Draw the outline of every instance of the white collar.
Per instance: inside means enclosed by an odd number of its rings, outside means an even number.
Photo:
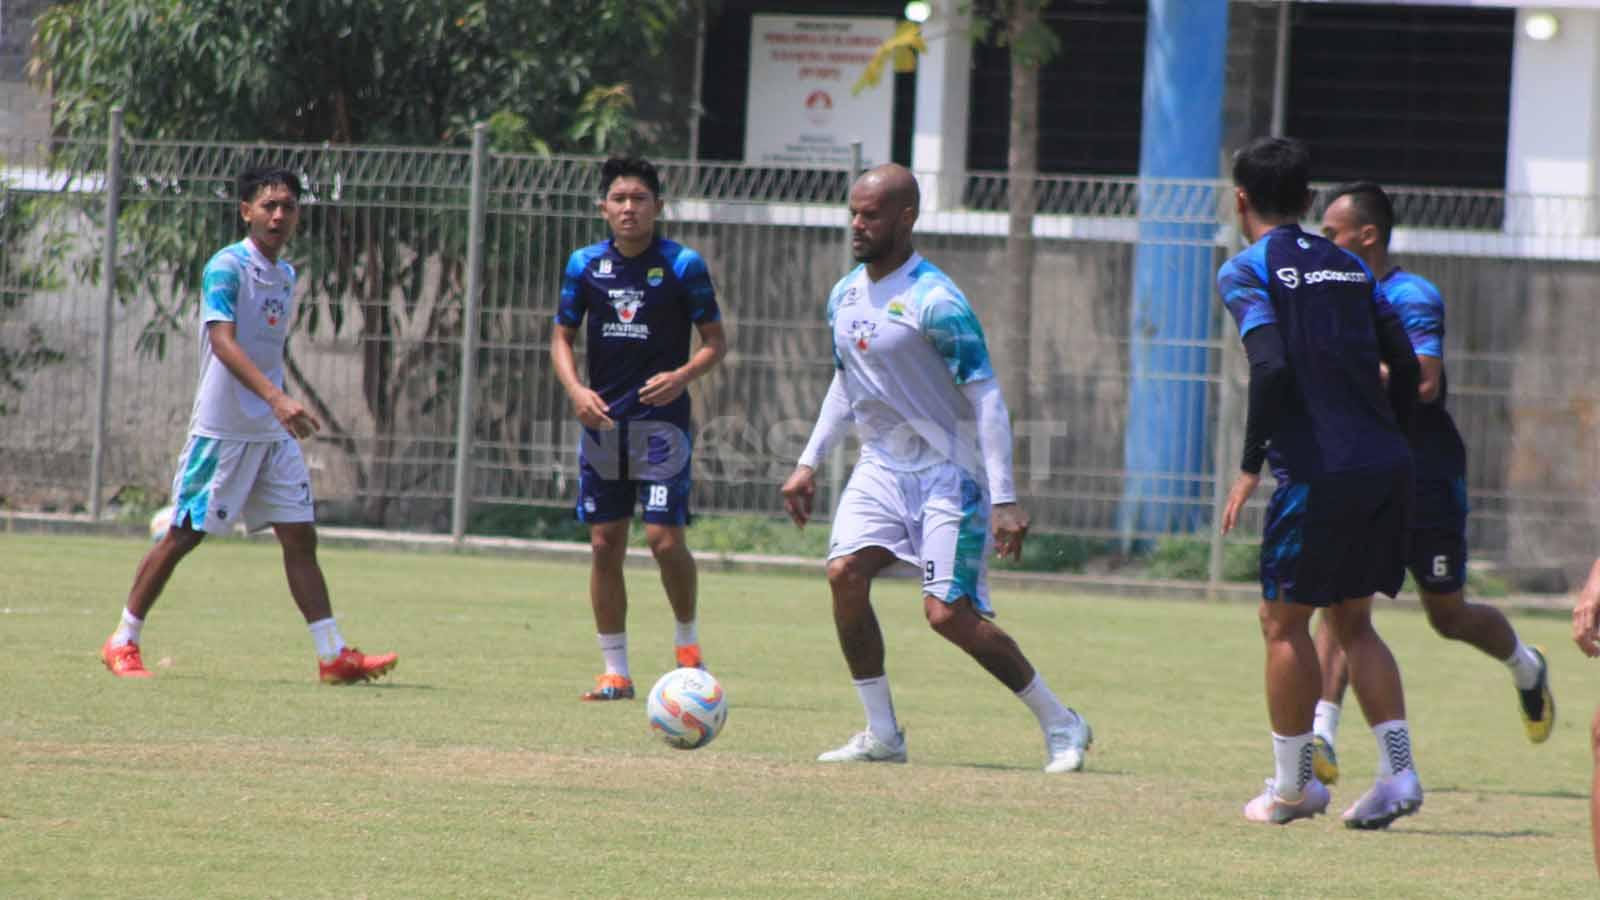
[[[908,276],[910,271],[923,262],[923,258],[917,252],[913,251],[909,258],[898,268],[881,279],[874,281],[866,271],[865,264],[862,270],[864,279],[870,289],[880,288],[891,284]]]

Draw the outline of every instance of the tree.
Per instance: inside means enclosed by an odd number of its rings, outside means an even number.
[[[30,70],[52,95],[54,124],[65,137],[103,137],[110,107],[123,106],[127,131],[143,139],[436,146],[467,143],[473,122],[488,121],[495,148],[509,151],[610,150],[635,137],[628,85],[612,83],[661,50],[681,12],[681,0],[351,0],[242,4],[220,0],[81,0],[51,8],[39,20]],[[403,404],[447,403],[454,377],[451,337],[459,334],[466,251],[465,203],[459,158],[397,151],[364,164],[403,166],[415,188],[369,187],[314,152],[301,155],[313,188],[332,201],[307,211],[298,252],[321,254],[304,265],[311,278],[301,332],[359,336],[363,355],[362,396],[376,431],[376,445],[365,453],[290,359],[290,377],[331,426],[327,438],[351,454],[369,520],[382,521],[395,476],[388,465]],[[155,304],[141,346],[160,353],[169,334],[191,322],[199,272],[235,214],[227,203],[195,204],[193,215],[171,216],[175,200],[209,190],[218,200],[216,179],[240,161],[230,156],[209,181],[180,178],[194,161],[157,146],[146,153],[171,152],[174,177],[127,179],[119,227],[139,264],[118,269],[143,275],[117,292],[125,303],[135,296]],[[452,211],[399,217],[387,208],[396,202]]]

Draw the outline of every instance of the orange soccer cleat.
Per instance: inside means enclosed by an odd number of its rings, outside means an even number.
[[[398,654],[367,655],[352,647],[345,647],[334,660],[323,662],[319,661],[320,680],[325,683],[346,685],[378,679],[396,666]]]
[[[635,698],[635,688],[630,678],[614,673],[608,673],[596,677],[597,687],[581,696],[581,700],[588,701],[628,700]]]
[[[101,648],[100,656],[103,663],[112,674],[120,678],[149,678],[153,675],[144,667],[138,645],[132,642],[113,646],[109,638]]]
[[[697,644],[678,645],[675,649],[675,658],[677,666],[681,668],[704,668],[700,646]]]

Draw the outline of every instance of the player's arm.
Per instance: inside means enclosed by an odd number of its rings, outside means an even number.
[[[1271,436],[1277,428],[1287,404],[1293,377],[1288,367],[1285,348],[1267,288],[1263,262],[1246,254],[1229,260],[1218,272],[1218,291],[1227,310],[1236,321],[1249,363],[1246,432],[1239,473],[1231,489],[1222,514],[1220,529],[1226,535],[1237,523],[1238,517],[1259,483],[1260,471]]]
[[[1419,367],[1418,400],[1424,403],[1431,403],[1438,399],[1442,383],[1443,363],[1441,358],[1430,356],[1418,355],[1417,360]]]
[[[1422,370],[1412,340],[1394,307],[1376,284],[1373,291],[1374,307],[1374,322],[1381,362],[1387,367],[1389,373],[1387,385],[1389,399],[1398,425],[1403,432],[1409,431],[1413,411],[1418,401]]]
[[[1012,451],[1013,441],[1009,412],[996,378],[991,377],[961,384],[960,389],[972,405],[977,419],[979,448],[989,485],[997,555],[1002,558],[1021,559],[1023,542],[1030,524],[1026,513],[1018,502],[1014,482]]]
[[[1399,318],[1416,357],[1420,369],[1417,399],[1423,403],[1431,403],[1438,399],[1442,386],[1443,370],[1443,344],[1445,329],[1443,301],[1436,292],[1424,282],[1411,281],[1394,284],[1382,290],[1386,299]]]
[[[1573,638],[1580,650],[1590,657],[1600,657],[1600,613],[1600,559],[1597,559],[1592,567],[1587,580],[1580,592],[1573,611]]]
[[[698,322],[696,328],[701,340],[700,346],[685,365],[670,372],[662,372],[650,377],[639,390],[639,401],[649,405],[665,405],[674,401],[686,390],[689,384],[714,368],[727,354],[727,344],[725,331],[720,321]]]
[[[851,407],[843,384],[844,372],[836,369],[812,432],[794,471],[781,486],[786,511],[797,526],[803,528],[811,514],[815,493],[815,471],[839,437],[843,434],[851,420]]]
[[[575,415],[584,426],[598,430],[609,430],[615,426],[608,414],[608,406],[602,397],[582,382],[578,375],[574,347],[578,327],[565,325],[558,322],[553,329],[551,348],[552,366],[559,381],[567,393]]]
[[[240,383],[270,406],[277,421],[291,434],[297,438],[308,437],[321,428],[321,424],[311,412],[281,389],[262,373],[238,342],[236,323],[231,321],[209,321],[207,326],[212,352],[223,365]]]

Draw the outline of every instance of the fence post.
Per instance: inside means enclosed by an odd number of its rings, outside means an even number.
[[[829,455],[827,476],[830,508],[836,511],[843,487],[845,464],[845,439],[839,439]],[[850,142],[850,158],[847,185],[847,192],[863,169],[863,142],[857,139]],[[852,230],[847,206],[847,213],[844,231],[844,260],[846,273],[852,270],[856,264],[851,245]]]
[[[483,246],[486,203],[485,170],[487,166],[487,126],[480,122],[473,126],[466,282],[466,294],[463,302],[460,383],[452,520],[452,537],[458,544],[464,539],[471,489],[471,458],[475,411],[474,405],[479,325],[480,296],[482,289]]]
[[[102,303],[99,346],[97,353],[97,385],[89,492],[89,515],[97,521],[103,513],[102,494],[108,424],[111,373],[112,335],[116,297],[117,242],[120,193],[123,108],[116,105],[109,112],[107,153],[102,265],[101,269]]]

